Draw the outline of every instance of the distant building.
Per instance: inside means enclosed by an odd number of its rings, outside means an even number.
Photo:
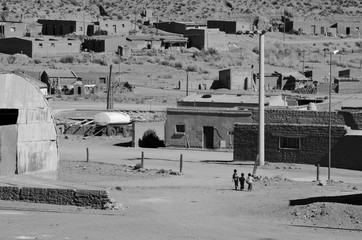
[[[94,52],[112,52],[114,53],[118,51],[118,47],[127,43],[126,38],[124,37],[118,37],[112,36],[114,37],[108,36],[92,36],[94,37],[85,38],[83,43],[82,46],[83,51]]]
[[[89,26],[89,35],[94,35],[98,32],[102,35],[128,35],[130,31],[135,29],[135,25],[133,24],[129,21],[119,21],[105,20],[101,20],[99,21],[93,22],[93,24]],[[106,32],[106,34],[102,34],[102,32]]]
[[[87,27],[89,23],[77,21],[75,20],[64,20],[44,19],[40,19],[36,22],[42,24],[42,32],[41,30],[42,35],[61,36],[69,34],[83,35],[87,35]]]
[[[24,37],[27,31],[26,23],[21,22],[7,21],[1,21],[0,24],[0,36],[5,37]]]
[[[186,48],[187,44],[187,38],[185,38],[177,36],[168,36],[140,35],[131,35],[126,38],[127,42],[127,45],[132,49],[153,49],[151,48],[159,49],[163,49]]]
[[[52,56],[62,54],[72,54],[80,52],[80,48],[81,42],[79,39],[63,38],[45,38],[41,37],[37,38],[31,37],[24,37],[20,38],[15,37],[11,38],[4,38],[0,39],[0,52],[7,54],[14,54],[21,53],[26,55],[32,58],[39,56]]]
[[[311,78],[307,77],[302,73],[297,71],[292,71],[294,72],[275,72],[275,74],[279,76],[279,82],[281,82],[281,89],[284,90],[295,90],[300,88],[304,88],[305,86],[313,84],[313,80]]]
[[[194,22],[175,22],[171,21],[173,22],[164,22],[154,23],[154,25],[157,29],[168,32],[172,33],[181,34],[185,34],[186,30],[193,29],[205,29],[206,27],[206,25],[201,25],[197,24]]]
[[[222,32],[217,29],[188,29],[187,31],[186,29],[184,36],[188,38],[188,48],[194,47],[201,50],[204,49],[213,48],[219,50],[229,50],[229,40],[226,35],[225,32]]]
[[[72,70],[59,70],[50,69],[42,71],[41,76],[40,75],[41,82],[45,83],[48,87],[48,93],[52,95],[55,94],[65,94],[78,95],[82,94],[82,82]]]
[[[219,30],[228,34],[244,33],[248,31],[252,31],[252,19],[247,19],[243,20],[230,21],[222,20],[208,20],[207,23],[207,28],[214,28],[219,29]]]

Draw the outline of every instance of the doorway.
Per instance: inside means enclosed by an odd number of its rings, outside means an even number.
[[[204,148],[213,149],[214,147],[214,127],[212,126],[204,126],[203,129],[203,146]]]
[[[346,27],[346,35],[350,35],[350,27]]]

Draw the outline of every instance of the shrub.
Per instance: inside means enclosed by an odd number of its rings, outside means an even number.
[[[150,129],[149,129],[145,132],[144,133],[142,139],[139,140],[139,146],[142,147],[147,148],[151,148],[164,147],[164,142],[161,140],[160,140],[155,131],[156,130]]]
[[[68,56],[61,57],[60,62],[65,63],[73,63],[74,61],[74,56],[72,56],[68,55]]]
[[[179,68],[182,69],[183,67],[183,63],[178,61],[179,62],[175,62],[175,68]]]
[[[34,59],[34,63],[36,64],[40,64],[41,62],[41,60],[39,59]]]
[[[15,62],[16,58],[17,57],[11,55],[7,57],[7,60],[9,64],[13,64]]]
[[[198,71],[198,67],[195,65],[188,65],[186,69],[188,71],[193,72],[197,72]]]

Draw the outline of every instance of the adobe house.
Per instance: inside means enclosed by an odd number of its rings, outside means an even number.
[[[177,102],[177,108],[169,108],[166,113],[167,115],[165,125],[165,144],[169,147],[182,147],[205,148],[215,149],[224,148],[233,148],[233,126],[235,122],[242,122],[249,123],[253,122],[252,117],[252,109],[258,107],[258,96],[244,95],[210,95],[212,94],[198,95],[194,94],[187,97],[182,100]],[[286,103],[281,96],[276,96],[272,97],[268,96],[265,101],[265,107],[269,107],[273,106],[284,107]]]
[[[228,34],[235,34],[239,32],[243,33],[247,31],[252,31],[252,20],[251,18],[249,19],[240,19],[235,21],[217,20],[207,20],[207,28],[211,28],[210,29],[214,28],[219,29],[219,30]]]
[[[108,33],[105,35],[128,35],[130,31],[135,29],[135,25],[133,24],[129,21],[122,21],[102,20],[98,20],[100,21],[93,22],[88,28],[89,36],[93,35],[98,31],[105,31]]]
[[[302,73],[297,71],[292,71],[294,72],[275,72],[274,74],[279,77],[280,80],[277,81],[281,82],[281,89],[284,90],[296,90],[296,89],[305,87],[305,86],[313,84],[313,80],[311,78],[307,77]]]
[[[110,52],[114,53],[118,51],[118,46],[123,45],[125,45],[127,42],[125,37],[121,37],[101,36],[92,36],[94,37],[85,38],[82,45],[82,49],[85,51],[92,52],[90,51],[97,52]]]
[[[132,49],[150,49],[154,48],[157,49],[161,49],[162,40],[161,40],[160,36],[144,35],[134,35],[136,36],[131,35],[126,38],[127,42],[127,45]]]
[[[10,73],[0,73],[0,175],[29,174],[47,178],[56,178],[59,158],[58,145],[55,123],[48,103],[44,96],[31,78]]]
[[[57,94],[65,94],[70,95],[68,94],[78,95],[82,94],[82,83],[77,76],[72,70],[61,70],[49,69],[43,71],[40,76],[41,82],[45,83],[48,87],[48,92],[50,95]]]
[[[87,35],[87,27],[90,23],[73,20],[66,20],[46,19],[38,19],[40,20],[36,21],[42,25],[42,32],[41,30],[42,35],[61,36],[74,33],[74,34],[79,35]]]
[[[0,36],[5,37],[24,37],[27,31],[26,23],[24,23],[20,21],[1,21],[0,24]]]
[[[189,29],[185,31],[184,37],[188,37],[188,48],[194,47],[200,50],[204,49],[213,48],[219,50],[229,50],[229,40],[227,37],[225,32],[222,32],[217,29]]]
[[[154,23],[155,28],[159,29],[160,30],[172,33],[181,34],[183,34],[187,31],[185,30],[194,29],[205,29],[206,27],[207,26],[197,24],[194,22],[177,22],[171,21],[173,22],[162,22]]]
[[[52,56],[62,54],[72,54],[80,52],[80,48],[81,42],[79,39],[65,38],[50,38],[38,37],[40,38],[32,37],[24,37],[20,38],[15,37],[11,38],[4,38],[0,39],[0,52],[7,54],[14,54],[21,53],[26,55],[31,58],[45,56]]]
[[[327,167],[328,159],[328,145],[329,111],[302,111],[267,109],[265,112],[265,161],[270,162],[284,162],[291,163],[320,164]],[[332,167],[337,167],[358,170],[362,170],[362,162],[360,152],[362,140],[361,128],[362,126],[362,112],[356,113],[343,111],[332,112],[332,130],[331,134],[332,144]],[[257,118],[252,117],[253,123],[235,123],[234,128],[234,161],[255,161],[258,153],[258,122]],[[256,111],[252,115],[259,115]]]
[[[233,148],[233,138],[232,134],[233,130],[233,124],[239,121],[246,122],[252,122],[251,115],[253,114],[248,110],[229,109],[195,108],[189,108],[186,107],[182,108],[171,108],[167,109],[167,116],[165,124],[165,143],[166,147],[184,147],[218,149]]]

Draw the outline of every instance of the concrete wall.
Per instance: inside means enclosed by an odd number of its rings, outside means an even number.
[[[252,79],[251,72],[243,72],[237,69],[225,69],[219,71],[219,81],[221,82],[221,86],[227,88],[231,90],[247,90],[251,89],[254,84],[252,83]]]
[[[56,131],[54,120],[51,114],[51,110],[47,102],[39,88],[29,80],[14,74],[0,74],[0,108],[9,109],[18,109],[16,153],[17,167],[16,172],[19,174],[30,174],[50,178],[55,178],[59,160],[58,151],[58,147]],[[12,161],[13,158],[6,158],[7,154],[2,154],[2,161]]]
[[[296,163],[315,164],[319,163],[323,165],[327,162],[328,156],[328,125],[293,124],[284,124],[267,124],[265,127],[265,161],[270,162],[279,162]],[[248,161],[255,160],[258,153],[258,124],[240,124],[236,123],[234,127],[234,161]],[[335,125],[332,128],[332,147],[336,146],[343,138],[346,132],[345,126]],[[294,149],[282,148],[280,141],[280,137],[294,137],[300,139],[300,145],[299,149]]]
[[[60,54],[72,54],[79,53],[80,51],[81,40],[75,40],[59,39],[61,40],[51,41],[47,40],[43,41],[33,41],[33,48],[32,46],[33,52],[33,57],[40,56],[52,56]]]
[[[176,108],[174,109],[167,109],[167,117],[165,125],[165,144],[169,147],[184,147],[203,148],[205,147],[204,130],[204,126],[214,128],[213,144],[214,148],[228,148],[233,146],[233,137],[228,133],[233,131],[233,126],[235,122],[243,122],[247,123],[252,121],[250,111],[217,110],[192,108]],[[185,133],[176,133],[176,125],[185,125]],[[221,140],[221,146],[219,145]]]

